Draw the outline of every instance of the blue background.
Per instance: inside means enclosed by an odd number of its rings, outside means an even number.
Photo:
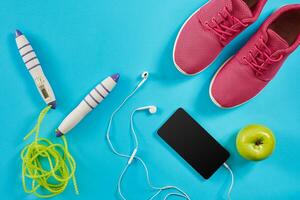
[[[156,131],[169,116],[179,107],[183,107],[221,143],[230,151],[231,156],[228,162],[235,173],[236,180],[231,199],[287,199],[291,200],[300,198],[300,144],[300,114],[299,110],[300,94],[299,80],[300,69],[299,62],[300,50],[295,51],[286,62],[276,77],[260,95],[242,107],[230,110],[221,110],[212,103],[208,95],[208,87],[213,74],[223,62],[240,48],[257,29],[267,16],[284,4],[300,2],[296,0],[269,0],[258,21],[232,42],[222,53],[211,67],[195,77],[187,77],[179,73],[175,68],[172,61],[172,51],[175,38],[180,27],[188,16],[207,1],[201,0],[129,0],[125,1],[117,0],[82,0],[6,1],[2,0],[0,8],[0,86],[0,111],[1,132],[0,137],[0,199],[12,200],[38,199],[34,196],[23,193],[21,182],[21,165],[20,152],[26,143],[22,141],[23,136],[33,127],[39,112],[45,105],[35,88],[34,84],[17,51],[14,38],[14,31],[17,27],[28,37],[36,51],[46,74],[51,83],[57,97],[58,105],[56,110],[50,112],[42,126],[41,136],[49,138],[55,142],[62,142],[54,137],[54,130],[68,113],[77,105],[89,90],[108,75],[119,72],[122,76],[116,89],[96,110],[91,113],[74,129],[67,135],[71,152],[76,159],[78,167],[76,172],[81,196],[75,196],[72,184],[68,186],[66,191],[53,199],[83,200],[96,199],[118,199],[116,188],[117,180],[121,170],[127,161],[118,158],[110,151],[105,139],[105,132],[109,117],[118,104],[136,85],[142,71],[147,70],[151,73],[149,80],[137,94],[118,115],[113,125],[113,139],[125,152],[130,150],[129,114],[134,108],[151,104],[158,105],[159,112],[152,116],[142,112],[136,116],[137,130],[141,145],[139,155],[144,158],[149,167],[151,178],[155,185],[173,184],[179,186],[189,194],[192,199],[225,199],[230,181],[230,175],[224,168],[220,168],[209,180],[205,180],[199,175],[159,138]],[[250,123],[257,123],[266,125],[274,131],[277,139],[276,150],[270,158],[261,162],[246,161],[239,156],[235,147],[235,138],[238,130]],[[146,187],[144,173],[139,165],[134,164],[126,177],[124,191],[127,199],[145,199],[150,196],[150,190]]]

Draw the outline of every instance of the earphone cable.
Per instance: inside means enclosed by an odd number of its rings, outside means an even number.
[[[161,187],[157,187],[152,184],[150,180],[149,171],[147,167],[147,166],[143,160],[143,159],[138,156],[134,156],[133,158],[137,160],[141,163],[143,167],[145,172],[148,185],[148,186],[154,190],[158,190],[158,192],[153,195],[149,200],[151,200],[153,199],[161,193],[162,191],[170,189],[174,189],[178,191],[180,193],[168,193],[164,199],[165,200],[169,197],[174,196],[174,195],[183,197],[188,200],[190,200],[189,196],[186,193],[176,186],[169,185],[167,186]],[[127,163],[127,164],[121,173],[121,174],[118,181],[118,191],[120,195],[123,200],[127,200],[126,199],[122,193],[121,188],[121,184],[124,176],[126,172],[130,165],[130,163]],[[131,128],[133,136],[136,140],[136,145],[135,149],[138,149],[138,141],[136,133],[134,127],[134,115],[138,110],[139,109],[135,109],[132,113],[130,119]]]
[[[223,163],[224,167],[230,172],[231,176],[231,182],[228,192],[228,200],[230,200],[230,197],[234,183],[234,176],[233,172],[227,163]]]
[[[150,199],[152,199],[156,196],[161,192],[165,190],[171,189],[175,189],[176,190],[180,193],[182,193],[182,194],[178,196],[182,196],[185,198],[189,200],[190,199],[188,195],[176,186],[169,185],[167,186],[161,187],[157,187],[152,184],[150,180],[149,171],[147,167],[147,166],[143,160],[143,159],[138,156],[136,156],[132,157],[140,161],[145,171],[146,175],[147,182],[149,187],[155,190],[158,190],[158,194],[154,194]],[[138,149],[139,145],[136,133],[134,127],[134,114],[140,109],[136,109],[132,112],[130,120],[131,128],[133,136],[136,140],[136,145],[135,149]],[[173,196],[175,193],[171,193],[169,194],[174,194],[172,195],[167,195],[165,198],[165,200],[170,196]]]
[[[138,85],[121,103],[112,114],[109,121],[106,134],[106,138],[111,149],[115,154],[121,157],[129,158],[129,160],[127,164],[122,171],[118,181],[118,192],[120,196],[123,200],[127,200],[126,199],[122,193],[121,186],[123,178],[130,165],[132,160],[134,159],[139,160],[145,170],[147,182],[150,188],[154,189],[159,191],[149,198],[152,200],[153,199],[157,196],[163,191],[169,189],[174,189],[178,191],[180,193],[170,193],[166,195],[164,199],[166,200],[168,197],[176,195],[177,196],[183,197],[188,200],[190,200],[189,196],[179,188],[175,186],[154,187],[152,183],[151,183],[149,175],[149,171],[144,161],[139,157],[135,155],[137,151],[139,144],[136,132],[135,132],[133,119],[135,113],[140,109],[135,109],[132,113],[130,117],[130,120],[131,132],[133,136],[135,143],[135,148],[132,154],[133,155],[127,155],[116,150],[116,149],[113,145],[110,139],[110,133],[112,122],[116,113],[120,110],[129,99],[136,93],[138,89],[142,86],[146,79],[143,79]]]
[[[114,111],[111,116],[109,121],[106,134],[106,138],[110,147],[113,152],[114,153],[119,156],[128,158],[131,156],[121,153],[118,151],[116,149],[113,145],[110,139],[110,132],[113,119],[115,115],[123,106],[137,91],[140,87],[138,85],[121,103]]]

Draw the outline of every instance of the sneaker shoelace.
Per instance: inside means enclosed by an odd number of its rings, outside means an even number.
[[[227,41],[235,35],[235,34],[240,32],[242,28],[246,28],[249,24],[249,23],[244,22],[241,20],[232,15],[229,11],[227,7],[226,6],[223,10],[218,12],[218,16],[222,19],[221,20],[219,23],[214,16],[211,20],[213,24],[211,26],[210,24],[207,20],[205,23],[205,25],[217,35],[220,37],[221,41],[225,42]]]
[[[248,55],[248,59],[247,56],[244,56],[243,59],[252,69],[254,71],[255,75],[263,75],[265,71],[267,71],[269,68],[267,64],[271,65],[283,59],[283,55],[281,54],[276,58],[274,58],[274,56],[271,50],[263,39],[262,37],[260,38],[259,38],[258,42],[254,47],[254,52],[253,50],[249,50]]]

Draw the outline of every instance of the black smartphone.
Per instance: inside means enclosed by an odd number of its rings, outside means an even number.
[[[199,173],[206,179],[212,176],[223,163],[228,159],[230,155],[228,151],[221,145],[199,124],[183,109],[179,108],[163,125],[158,131],[159,136],[167,143],[187,162]]]

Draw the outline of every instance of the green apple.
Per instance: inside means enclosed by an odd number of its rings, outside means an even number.
[[[260,125],[252,124],[254,125],[249,125],[240,130],[237,136],[236,141],[236,146],[238,151],[240,155],[246,159],[251,160],[257,161],[265,159],[272,154],[273,151],[275,147],[275,139],[274,135],[270,129],[264,126]]]

